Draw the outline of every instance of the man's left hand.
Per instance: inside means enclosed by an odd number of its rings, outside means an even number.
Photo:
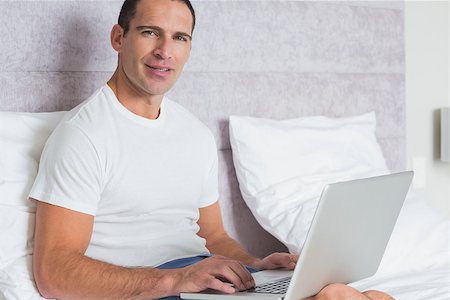
[[[287,253],[274,253],[262,259],[257,260],[256,262],[252,264],[252,267],[258,270],[273,269],[285,269],[290,270],[294,269],[296,264],[298,260],[298,255],[295,255]]]

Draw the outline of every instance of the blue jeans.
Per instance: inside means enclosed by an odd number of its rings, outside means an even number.
[[[206,254],[205,255],[201,255],[192,257],[177,259],[163,264],[157,267],[159,269],[172,269],[181,268],[192,265],[201,261],[206,258],[210,257],[212,255]],[[182,299],[178,296],[171,296],[169,297],[161,298],[159,299],[165,300],[169,300]],[[246,268],[248,269],[250,273],[252,273],[256,272],[256,270],[252,268],[247,266]]]

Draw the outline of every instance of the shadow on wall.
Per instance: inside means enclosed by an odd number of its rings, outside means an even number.
[[[220,172],[219,180],[226,184],[225,189],[231,193],[228,197],[220,197],[222,213],[224,216],[224,224],[228,232],[242,245],[251,245],[251,248],[246,248],[247,251],[258,257],[264,257],[275,251],[280,252],[288,252],[287,248],[273,236],[262,228],[258,223],[243,199],[239,191],[239,184],[236,177],[236,172],[232,160],[232,156],[231,149],[227,147],[227,149],[219,149],[219,159],[224,159],[225,163],[219,165],[225,169]],[[221,120],[219,125],[223,134],[224,132],[228,133],[229,124],[228,120]],[[221,178],[221,176],[226,176],[226,178]]]

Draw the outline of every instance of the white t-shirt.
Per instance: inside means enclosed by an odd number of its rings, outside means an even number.
[[[198,209],[212,204],[218,199],[217,152],[214,138],[208,128],[178,104],[164,97],[159,116],[155,121],[131,113],[120,103],[111,89],[106,84],[92,96],[67,114],[48,140],[42,155],[38,174],[30,194],[31,198],[80,212],[95,216],[92,236],[86,255],[95,259],[123,266],[155,266],[173,259],[208,253],[204,240],[197,235],[199,228],[197,222],[199,215]]]

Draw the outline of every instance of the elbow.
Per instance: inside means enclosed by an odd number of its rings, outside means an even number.
[[[36,286],[38,290],[42,297],[47,298],[57,298],[57,294],[55,286],[51,279],[51,266],[47,263],[45,263],[34,257],[33,260],[33,273]]]

